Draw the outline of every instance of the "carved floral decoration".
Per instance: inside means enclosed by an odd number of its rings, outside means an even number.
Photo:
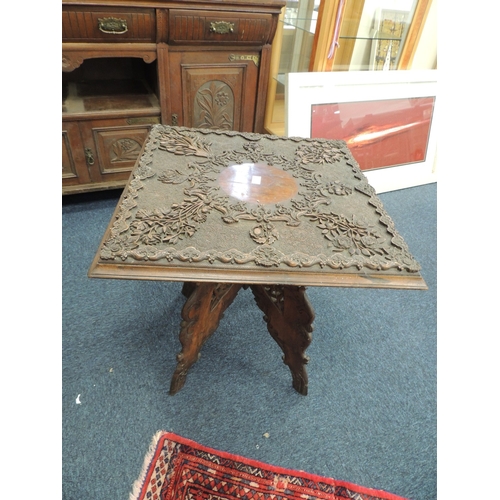
[[[142,146],[141,144],[134,140],[129,138],[123,138],[114,142],[111,147],[113,155],[111,158],[111,162],[130,161],[135,161],[140,153]]]
[[[293,158],[274,153],[266,153],[257,134],[226,132],[227,135],[243,135],[247,140],[241,151],[231,150],[213,154],[208,138],[187,129],[155,126],[132,183],[127,197],[123,200],[110,238],[103,246],[100,258],[107,259],[165,260],[170,261],[241,264],[253,263],[264,267],[281,266],[298,267],[325,266],[335,269],[352,267],[382,270],[393,268],[415,272],[421,268],[411,255],[404,241],[395,230],[392,220],[384,211],[372,188],[365,181],[350,187],[339,181],[324,181],[321,174],[310,164],[346,161],[353,170],[355,181],[364,178],[358,166],[350,162],[349,154],[333,141],[300,139]],[[214,182],[221,171],[231,164],[240,164],[247,162],[266,162],[290,172],[304,189],[286,206],[282,204],[259,206],[234,201],[223,193]],[[156,174],[147,167],[156,148],[177,155],[192,156],[194,161],[188,164],[188,173],[172,169],[157,174],[157,181],[166,184],[185,185],[183,200],[167,207],[150,210],[139,209],[132,220],[128,221],[143,180]],[[217,212],[225,224],[237,224],[241,221],[251,221],[255,223],[247,235],[258,246],[249,253],[233,249],[224,252],[199,250],[190,245],[182,250],[173,246],[183,240],[187,241],[194,235],[210,214]],[[272,245],[280,238],[279,225],[298,226],[306,219],[311,221],[327,241],[331,254],[311,256],[301,252],[286,255]],[[374,207],[387,231],[383,231],[355,215],[348,216],[323,209],[330,204],[332,196],[347,197],[353,195],[354,189],[364,193]],[[265,136],[274,140],[283,140],[274,136]]]
[[[195,127],[200,128],[231,130],[233,126],[234,116],[234,99],[232,90],[226,83],[219,81],[209,81],[198,90],[194,100],[195,104],[193,122]]]

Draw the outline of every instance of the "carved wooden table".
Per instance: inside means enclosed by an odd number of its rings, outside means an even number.
[[[306,396],[308,385],[305,351],[310,344],[314,313],[305,293],[305,286],[328,286],[427,289],[416,261],[343,141],[276,137],[249,133],[214,131],[155,125],[149,135],[89,271],[89,277],[181,281],[186,302],[182,310],[180,340],[182,347],[169,391],[173,395],[183,387],[189,368],[197,361],[202,345],[216,329],[223,314],[242,287],[250,287],[267,323],[268,330],[284,353],[283,361],[291,370],[294,389]]]

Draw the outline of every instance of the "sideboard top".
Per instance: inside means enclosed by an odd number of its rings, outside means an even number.
[[[192,0],[179,0],[175,1],[167,0],[62,0],[62,5],[113,6],[167,8],[197,8],[217,10],[222,7],[225,11],[233,7],[255,7],[281,10],[287,2],[283,0],[215,0],[208,1]]]

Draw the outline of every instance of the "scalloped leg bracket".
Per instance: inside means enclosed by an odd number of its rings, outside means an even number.
[[[182,316],[181,329],[179,337],[183,349],[177,356],[177,366],[171,381],[170,390],[171,395],[176,394],[184,385],[189,368],[199,359],[201,349],[206,340],[210,337],[217,328],[224,312],[234,299],[242,285],[236,284],[200,283],[189,283],[183,287],[183,295],[189,296],[182,310]]]
[[[305,366],[310,359],[304,354],[312,339],[313,323],[315,315],[314,311],[305,293],[305,287],[284,285],[252,285],[251,288],[258,306],[265,314],[264,319],[267,323],[268,331],[284,353],[283,361],[291,371],[293,388],[302,395],[307,395],[308,389],[308,378]]]

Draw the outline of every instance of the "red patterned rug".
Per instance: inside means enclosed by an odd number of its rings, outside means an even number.
[[[171,433],[159,432],[154,438],[150,451],[146,457],[141,477],[135,482],[133,490],[130,496],[130,500],[244,500],[339,500],[343,499],[360,500],[404,500],[401,496],[299,471],[288,470],[206,447]]]

